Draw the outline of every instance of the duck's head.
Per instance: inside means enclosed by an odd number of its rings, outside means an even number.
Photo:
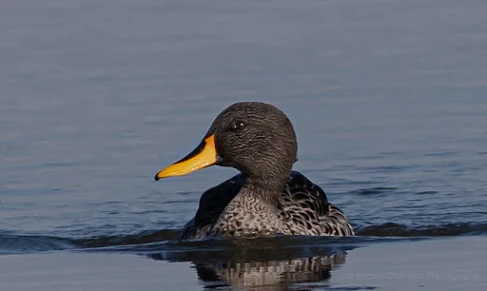
[[[281,176],[287,177],[296,159],[297,151],[297,145],[296,136],[292,124],[285,114],[273,105],[257,102],[242,102],[231,105],[218,115],[200,144],[190,153],[186,157],[156,173],[155,180],[168,177],[185,175],[212,165],[229,166],[233,167],[250,177],[257,177],[265,179],[272,179]]]

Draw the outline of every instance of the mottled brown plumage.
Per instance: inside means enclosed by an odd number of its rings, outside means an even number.
[[[277,218],[285,222],[286,227],[280,231],[276,231],[275,234],[296,235],[331,236],[353,236],[354,230],[341,210],[328,202],[325,192],[318,186],[309,181],[305,176],[296,171],[291,171],[286,184],[278,199],[282,205]],[[199,207],[194,217],[185,226],[179,236],[180,240],[194,239],[217,235],[260,235],[257,226],[257,233],[251,234],[247,226],[247,233],[241,233],[248,223],[231,219],[229,225],[234,225],[235,229],[221,229],[215,226],[228,204],[239,192],[245,181],[244,175],[240,174],[204,192],[200,200]],[[269,222],[264,219],[259,225],[264,225]]]

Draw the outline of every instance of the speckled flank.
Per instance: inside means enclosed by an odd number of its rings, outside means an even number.
[[[201,198],[200,206],[194,218],[186,224],[179,238],[184,240],[202,238],[210,236],[259,236],[280,234],[287,235],[334,236],[349,236],[354,235],[353,228],[344,214],[335,206],[329,203],[323,189],[309,181],[305,176],[296,171],[292,171],[286,184],[279,198],[281,209],[268,207],[266,203],[255,198],[244,195],[240,192],[244,182],[244,176],[240,174],[206,191]]]

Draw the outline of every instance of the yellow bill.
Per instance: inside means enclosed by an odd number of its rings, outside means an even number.
[[[198,170],[212,165],[217,162],[217,155],[214,138],[214,135],[211,135],[203,140],[199,146],[189,154],[185,157],[179,161],[165,168],[158,172],[155,176],[156,181],[163,178],[175,176],[180,176],[188,174]]]

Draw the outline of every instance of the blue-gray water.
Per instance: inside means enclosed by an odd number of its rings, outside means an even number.
[[[306,240],[282,242],[294,245],[292,252],[266,258],[271,260],[339,253],[367,244],[393,240],[414,240],[418,238],[461,235],[473,238],[487,234],[487,31],[486,1],[420,0],[242,1],[146,0],[140,1],[82,0],[16,1],[0,2],[0,253],[30,253],[46,250],[93,249],[145,254],[156,249],[166,253],[157,259],[189,261],[202,258],[200,246],[174,244],[175,232],[194,215],[201,192],[236,173],[232,169],[212,167],[186,177],[153,182],[154,172],[183,156],[199,142],[215,115],[235,101],[258,100],[275,104],[290,116],[299,137],[299,161],[294,167],[326,190],[329,200],[340,207],[350,218],[361,239],[312,241],[320,248],[295,248]],[[216,242],[216,249],[229,249],[227,242]]]

